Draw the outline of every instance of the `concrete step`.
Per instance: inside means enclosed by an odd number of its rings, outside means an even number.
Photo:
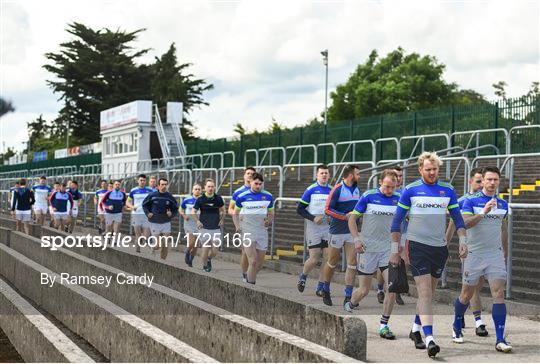
[[[69,249],[75,252],[100,262],[136,275],[146,274],[155,276],[154,282],[233,313],[275,328],[360,360],[365,360],[365,351],[366,329],[364,321],[359,317],[338,315],[317,307],[305,306],[301,301],[287,295],[270,294],[265,290],[256,286],[246,286],[238,280],[229,280],[214,274],[209,275],[193,268],[173,266],[168,263],[140,255],[130,250],[111,248],[106,251],[85,247]],[[321,335],[321,322],[332,335]],[[56,234],[56,232],[43,228],[43,234]]]
[[[84,286],[131,313],[144,319],[155,326],[213,357],[226,362],[281,362],[285,361],[334,362],[349,359],[343,355],[300,338],[236,315],[153,282],[152,286],[119,284],[113,279],[111,286],[91,285]],[[10,241],[10,246],[31,259],[42,262],[46,267],[78,276],[98,275],[115,277],[119,275],[133,276],[127,273],[65,249],[54,251],[41,248],[39,239],[13,232]],[[212,327],[212,335],[208,336],[208,327]],[[251,350],[257,345],[260,350]]]
[[[190,361],[197,362],[204,361],[215,362],[212,358],[194,349],[177,339],[124,310],[100,296],[78,285],[60,284],[60,275],[44,267],[5,245],[0,244],[0,273],[22,293],[55,317],[70,329],[87,341],[111,361],[133,362],[138,361],[183,361]],[[46,275],[55,279],[57,283],[51,286],[41,284],[41,277]]]
[[[0,326],[23,359],[27,362],[95,362],[92,358],[35,308],[4,280],[0,278]]]

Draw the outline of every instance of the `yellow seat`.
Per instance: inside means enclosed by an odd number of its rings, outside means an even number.
[[[289,250],[279,249],[276,250],[276,255],[281,256],[296,256],[297,254],[297,252]]]
[[[540,180],[537,180],[535,184],[537,187],[540,187]]]
[[[272,256],[270,255],[265,255],[265,260],[272,260]],[[279,260],[279,256],[275,255],[274,254],[273,260]]]
[[[293,247],[294,251],[299,252],[303,252],[304,250],[304,246],[302,245],[294,245]]]
[[[536,185],[522,184],[521,183],[520,189],[523,191],[535,191],[536,189]]]

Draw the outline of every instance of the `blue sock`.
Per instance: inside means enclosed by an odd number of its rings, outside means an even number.
[[[317,285],[317,286],[316,290],[318,291],[323,290],[324,283],[321,281],[319,281]]]
[[[417,325],[421,326],[422,325],[421,322],[420,318],[418,314],[415,315],[415,319],[414,321]]]
[[[464,304],[458,299],[460,298],[456,298],[454,302],[455,313],[455,317],[453,325],[457,333],[460,333],[462,328],[463,317],[467,309],[469,304]]]
[[[422,326],[422,327],[424,334],[425,337],[432,336],[433,336],[433,327],[432,325],[428,325],[426,326]]]
[[[492,304],[492,316],[496,332],[496,343],[504,341],[504,333],[506,317],[506,306],[504,302],[499,304]]]
[[[302,281],[306,281],[307,277],[304,273],[301,273],[300,276],[299,280]]]
[[[347,285],[344,290],[345,295],[346,297],[350,297],[352,296],[353,286],[351,285]]]
[[[377,287],[378,291],[383,291],[384,287],[384,284],[379,284],[378,282]]]
[[[323,285],[323,291],[328,292],[329,294],[330,290],[330,282],[324,282]]]
[[[479,310],[477,311],[473,311],[473,316],[474,314],[475,321],[477,321],[481,320],[481,311]]]

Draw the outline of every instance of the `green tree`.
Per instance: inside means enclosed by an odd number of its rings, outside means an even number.
[[[506,99],[506,91],[507,83],[504,81],[499,81],[496,83],[492,84],[492,88],[493,87],[495,91],[494,90],[495,95],[499,97],[499,98]]]
[[[335,91],[331,92],[332,103],[328,111],[328,120],[332,121],[356,119],[367,116],[429,108],[456,102],[461,103],[469,103],[478,100],[483,100],[483,96],[471,90],[458,91],[458,86],[454,83],[448,83],[442,78],[446,66],[432,56],[415,53],[407,54],[401,47],[380,58],[376,50],[372,51],[365,63],[359,65],[344,84],[338,85]]]
[[[3,166],[4,162],[4,161],[8,160],[8,159],[16,154],[14,149],[12,147],[8,147],[6,151],[4,153],[0,153],[0,162]]]
[[[63,129],[64,133],[70,132],[75,139],[83,143],[90,143],[99,140],[100,120],[100,111],[137,99],[146,99],[150,97],[148,89],[150,78],[150,73],[147,66],[136,66],[135,60],[146,53],[148,49],[134,51],[130,45],[144,29],[128,32],[119,30],[113,31],[108,29],[94,30],[80,23],[75,22],[68,25],[66,31],[76,38],[60,44],[60,51],[56,53],[48,53],[44,56],[52,63],[42,66],[54,75],[54,80],[48,80],[47,84],[52,88],[54,93],[60,94],[59,100],[64,100],[64,105],[55,121],[55,129]]]
[[[179,64],[176,55],[176,45],[172,43],[167,52],[160,57],[156,57],[155,63],[151,66],[151,90],[152,100],[159,105],[165,105],[169,101],[178,101],[183,103],[184,113],[188,114],[196,107],[209,104],[202,97],[204,92],[213,89],[213,85],[208,83],[202,79],[198,79],[192,74],[185,72],[193,64],[187,63]],[[191,121],[184,114],[182,129],[183,137],[188,139],[193,138],[193,129]]]
[[[15,110],[11,102],[3,99],[3,98],[0,97],[0,117],[10,112],[16,111]]]
[[[247,133],[247,129],[239,122],[234,124],[234,132],[239,134],[241,136],[245,135]]]

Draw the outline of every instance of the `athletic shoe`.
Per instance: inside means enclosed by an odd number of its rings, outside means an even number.
[[[377,294],[377,298],[379,303],[382,304],[383,304],[385,295],[384,291],[379,291]]]
[[[415,332],[410,331],[409,338],[414,342],[416,350],[417,349],[425,349],[426,347],[425,343],[423,342],[422,337],[419,331]]]
[[[297,284],[297,287],[298,291],[302,293],[304,291],[306,282],[305,280],[299,280]]]
[[[488,336],[488,332],[485,325],[481,325],[476,328],[476,335],[481,337],[485,337]]]
[[[331,297],[330,292],[323,291],[322,293],[323,303],[328,306],[332,306],[332,301]]]
[[[352,304],[352,302],[348,301],[344,303],[344,310],[348,312],[354,312],[352,311],[360,305],[358,304]]]
[[[210,258],[208,258],[207,264],[211,272],[212,268],[212,262]]]
[[[188,265],[189,267],[190,257],[190,253],[187,249],[185,253],[185,258],[184,260],[187,266]]]
[[[505,353],[510,353],[512,350],[512,346],[508,344],[505,340],[498,342],[495,347],[497,351]]]
[[[211,272],[212,268],[210,264],[207,263],[204,267],[203,265],[203,270],[206,272]]]
[[[190,255],[189,262],[187,263],[189,267],[193,267],[193,263],[195,256],[190,253]]]
[[[344,299],[343,304],[344,306],[346,303],[351,301],[351,297],[346,296]]]
[[[453,342],[456,343],[460,344],[464,342],[463,334],[461,330],[457,331],[452,325],[452,334]]]
[[[317,295],[315,296],[322,297],[323,295],[323,291],[322,289],[318,289],[319,290],[316,290],[315,294]]]
[[[244,273],[243,271],[242,275],[242,279],[243,283],[247,283],[248,282],[247,279],[247,273]]]
[[[379,333],[380,337],[389,340],[395,340],[396,337],[395,336],[391,331],[388,326],[385,326],[381,329],[379,329]]]
[[[427,347],[428,356],[430,357],[434,357],[440,352],[440,348],[434,341],[430,341]]]
[[[399,305],[404,305],[404,302],[400,294],[396,294],[396,303]]]
[[[98,228],[98,234],[101,235],[103,234],[103,230],[100,226],[100,228]]]

